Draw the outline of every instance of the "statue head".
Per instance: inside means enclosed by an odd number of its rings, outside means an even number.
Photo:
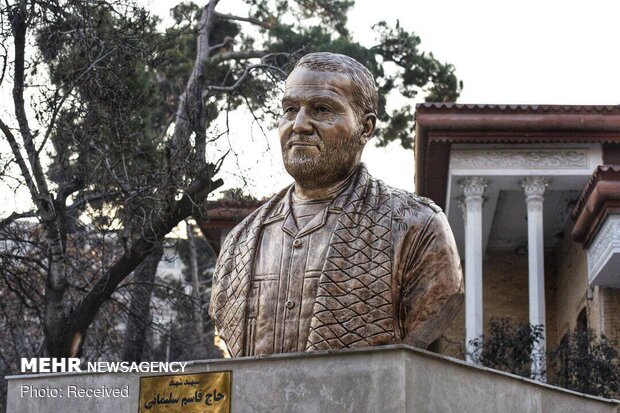
[[[321,52],[306,55],[300,59],[287,79],[282,104],[282,114],[279,125],[279,133],[283,159],[286,170],[295,180],[297,184],[309,189],[326,188],[345,179],[360,162],[363,149],[374,133],[377,118],[378,94],[375,82],[369,70],[355,60],[345,55]]]

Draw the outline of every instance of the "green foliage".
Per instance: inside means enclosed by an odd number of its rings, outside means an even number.
[[[604,336],[597,337],[592,330],[580,332],[576,331],[566,335],[556,347],[545,353],[547,367],[546,376],[547,382],[579,392],[604,397],[616,397],[619,391],[620,369],[620,359],[616,343],[610,341]],[[543,327],[522,323],[515,323],[509,318],[491,319],[488,334],[471,341],[470,345],[475,349],[471,356],[485,366],[530,378],[532,354],[537,342],[543,339]]]
[[[471,343],[476,350],[473,355],[482,365],[522,376],[530,377],[531,355],[534,345],[544,337],[543,325],[535,326],[525,323],[515,323],[510,318],[492,319],[489,326],[489,333]]]
[[[393,74],[387,75],[380,73],[374,73],[378,78],[380,96],[386,96],[396,90],[405,98],[412,99],[421,94],[426,95],[425,101],[442,102],[455,101],[458,97],[463,84],[455,76],[455,68],[450,64],[439,62],[431,53],[427,54],[419,49],[422,40],[416,35],[403,29],[398,22],[393,28],[383,21],[373,26],[378,35],[379,44],[370,49],[380,57],[383,66],[391,65],[397,69]],[[400,140],[403,147],[410,148],[414,127],[414,110],[412,105],[406,105],[389,114],[384,110],[380,110],[379,119],[387,125],[380,135],[380,144],[385,144],[393,140]]]
[[[53,149],[47,176],[61,187],[75,181],[80,191],[78,197],[94,193],[118,194],[106,197],[106,202],[124,211],[126,217],[141,209],[154,207],[148,196],[135,196],[139,194],[148,195],[162,176],[159,166],[163,160],[158,148],[173,114],[157,81],[158,70],[166,66],[166,56],[161,49],[161,38],[156,29],[157,20],[136,6],[131,12],[120,14],[105,3],[74,2],[66,5],[62,16],[51,16],[46,24],[38,26],[36,40],[39,62],[43,64],[55,89],[43,92],[48,105],[41,106],[38,115],[40,123],[54,124],[49,136]],[[103,208],[103,203],[93,203],[94,207]],[[132,202],[125,202],[130,195]]]
[[[620,390],[620,360],[617,348],[604,336],[597,337],[592,330],[567,334],[557,347],[549,353],[549,366],[552,372],[549,382],[575,391],[609,398],[617,396]]]
[[[334,31],[340,35],[347,36],[348,32],[346,28],[347,14],[350,9],[354,4],[354,0],[298,0],[294,1],[280,0],[244,0],[250,6],[249,15],[258,20],[264,22],[265,27],[273,27],[283,20],[288,19],[293,19],[298,27],[305,21],[311,18],[318,18],[323,26],[327,27],[330,31]]]
[[[347,36],[348,32],[346,28],[347,17],[347,13],[354,4],[353,0],[298,0],[299,8],[297,15],[300,19],[319,18],[323,23],[332,28],[341,36]]]

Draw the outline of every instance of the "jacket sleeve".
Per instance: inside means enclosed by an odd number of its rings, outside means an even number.
[[[425,348],[442,335],[460,308],[463,300],[463,279],[459,256],[453,234],[444,213],[433,211],[423,225],[410,227],[403,241],[401,260],[400,266],[403,270],[400,299],[400,320],[404,342],[418,347]]]

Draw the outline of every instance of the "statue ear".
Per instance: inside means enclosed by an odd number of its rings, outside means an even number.
[[[376,126],[377,116],[373,113],[367,113],[362,119],[363,131],[359,139],[361,145],[365,145],[372,137],[374,133]]]

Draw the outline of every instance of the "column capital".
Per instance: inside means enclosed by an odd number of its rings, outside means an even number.
[[[520,183],[528,199],[530,196],[541,197],[543,196],[547,187],[549,183],[549,179],[545,177],[539,176],[529,176],[520,181]]]
[[[458,183],[463,191],[466,202],[469,198],[476,197],[482,197],[488,184],[488,179],[481,177],[472,176],[459,180]]]
[[[488,184],[488,180],[486,178],[478,177],[467,177],[458,181],[458,183],[462,189],[464,194],[463,198],[466,212],[476,212],[481,211],[484,199],[482,195],[483,195]]]

